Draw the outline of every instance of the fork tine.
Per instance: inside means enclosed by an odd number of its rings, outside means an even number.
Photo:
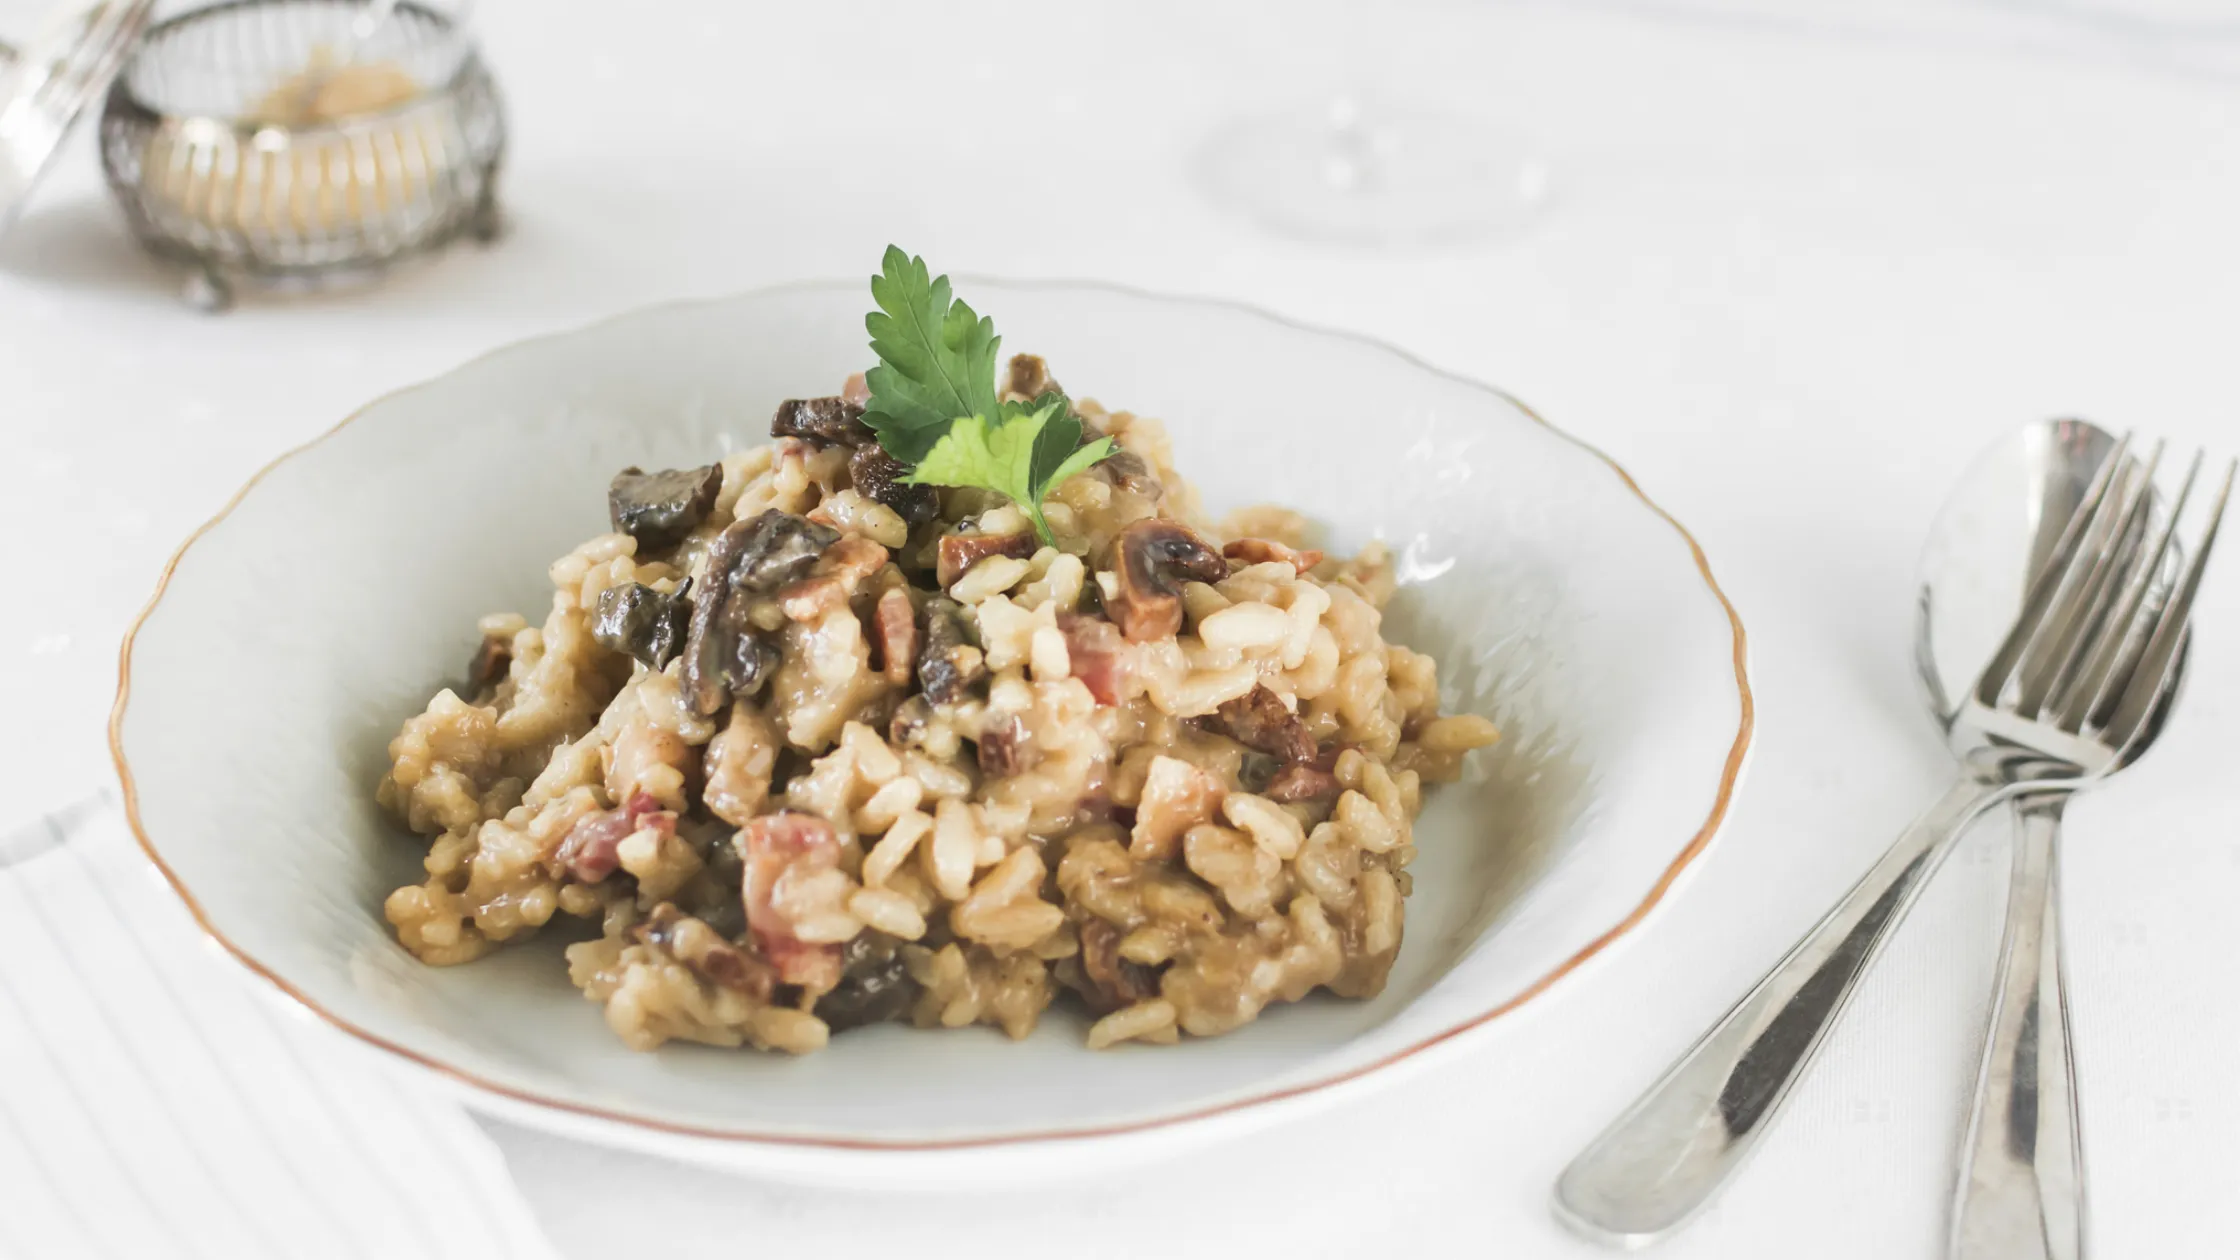
[[[2240,459],[2229,463],[2198,548],[2170,600],[2162,609],[2138,663],[2125,683],[2112,717],[2103,726],[2103,741],[2119,747],[2128,746],[2166,685],[2166,679],[2178,658],[2189,626],[2190,608],[2197,592],[2240,466]]]
[[[2157,441],[2143,470],[2131,465],[2120,474],[2114,492],[2123,496],[2113,513],[2102,513],[2083,543],[2093,558],[2082,582],[2033,638],[2020,666],[2021,683],[2017,712],[2034,719],[2051,698],[2069,686],[2104,624],[2110,605],[2124,587],[2150,517],[2155,497],[2156,476],[2167,445]]]
[[[2095,712],[2104,717],[2151,629],[2152,614],[2141,615],[2174,545],[2176,533],[2204,465],[2204,452],[2195,452],[2163,524],[2130,573],[2122,600],[2108,617],[2087,665],[2077,674],[2066,694],[2058,699],[2057,727],[2076,733]]]
[[[1979,703],[1994,708],[2029,644],[2058,603],[2056,598],[2077,568],[2083,542],[2126,461],[2132,435],[2126,434],[2114,447],[2095,474],[2079,504],[2029,588],[2022,609],[2001,646],[1977,681],[1974,694]]]

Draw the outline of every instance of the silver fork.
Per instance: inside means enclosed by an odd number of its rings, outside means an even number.
[[[1572,1228],[1598,1240],[1631,1246],[1655,1241],[1690,1220],[1751,1152],[1847,1004],[1858,980],[1968,825],[1991,806],[2024,797],[2057,800],[2122,768],[2151,740],[2169,711],[2182,670],[2191,605],[2234,477],[2230,467],[2203,536],[2182,576],[2157,599],[2158,577],[2174,549],[2179,510],[2153,528],[2154,460],[2142,470],[2124,440],[2111,452],[2030,586],[2022,610],[1947,730],[1962,767],[1956,783],[1897,839],[1881,859],[1789,953],[1563,1172],[1556,1185],[1554,1210]]]
[[[2017,801],[2014,868],[1998,976],[1955,1188],[1948,1243],[1950,1260],[2079,1260],[2086,1252],[2086,1201],[2081,1135],[2058,924],[2058,842],[2066,791],[2027,796]],[[2104,687],[2109,661],[2071,645],[2069,655],[2088,655],[2087,663],[2066,675],[2056,666],[2025,682],[2019,697],[2023,712],[2085,737],[2126,717],[2089,688]],[[2170,509],[2170,522],[2144,551],[2135,587],[2102,580],[2086,605],[2086,615],[2118,627],[2134,624],[2153,576],[2159,573],[2202,469],[2196,454]],[[2190,606],[2232,486],[2229,468],[2198,549],[2172,602]],[[2146,491],[2137,496],[2118,547],[2140,543],[2151,504],[2153,474],[2163,454],[2159,445],[2146,467]],[[2136,752],[2153,736],[2149,729],[2131,737]],[[1982,704],[1981,687],[1968,703]],[[2171,660],[2185,651],[2182,638]],[[2150,637],[2141,650],[2156,650]]]

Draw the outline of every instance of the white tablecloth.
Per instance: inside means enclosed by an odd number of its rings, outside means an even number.
[[[2009,425],[2064,412],[2240,449],[2232,364],[2240,245],[2240,27],[2219,5],[1682,3],[1293,5],[743,4],[485,5],[487,47],[512,104],[511,238],[361,293],[196,317],[171,299],[169,275],[130,251],[83,138],[0,254],[0,529],[22,541],[0,639],[0,799],[23,820],[99,787],[115,642],[172,547],[258,466],[369,398],[503,342],[648,301],[868,270],[891,239],[953,270],[1097,277],[1231,297],[1380,336],[1505,387],[1619,458],[1699,536],[1750,628],[1760,711],[1756,761],[1725,835],[1637,937],[1480,1039],[1474,1053],[1319,1120],[1088,1185],[902,1202],[736,1181],[488,1123],[525,1197],[566,1255],[718,1245],[864,1255],[882,1243],[939,1256],[1166,1254],[1592,1255],[1550,1222],[1547,1186],[1564,1161],[1814,919],[1939,785],[1946,766],[1908,677],[1910,574],[1921,531],[1964,459]],[[2239,796],[2218,755],[2240,742],[2240,581],[2213,574],[2188,698],[2154,758],[2071,810],[2066,907],[2096,1244],[2107,1257],[2222,1254],[2224,1201],[2240,1181]],[[1886,1258],[1935,1253],[1982,1015],[2004,882],[2004,838],[1988,828],[1931,890],[1753,1166],[1668,1256]],[[1379,255],[1292,245],[1201,200],[1187,176],[1191,147],[1238,112],[1354,84],[1472,112],[1532,141],[1555,171],[1556,203],[1529,237],[1474,248]]]

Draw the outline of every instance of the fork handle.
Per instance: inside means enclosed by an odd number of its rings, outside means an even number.
[[[1571,1163],[1556,1183],[1555,1212],[1571,1228],[1599,1241],[1628,1246],[1644,1245],[1672,1232],[1696,1213],[1750,1153],[1847,1004],[1859,978],[1969,823],[2013,789],[1964,776],[1904,831],[1874,866],[1802,940],[1640,1098]]]
[[[1948,1253],[1952,1260],[2078,1260],[2083,1255],[2084,1193],[2081,1139],[2059,939],[2058,908],[2058,839],[2067,792],[2018,797],[2014,863],[1999,974],[1956,1189]]]

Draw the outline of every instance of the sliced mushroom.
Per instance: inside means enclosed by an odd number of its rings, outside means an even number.
[[[1024,399],[1035,399],[1047,392],[1058,391],[1060,387],[1050,375],[1045,362],[1041,357],[1024,353],[1014,355],[1009,361],[1006,382],[1006,392]]]
[[[616,531],[629,534],[646,550],[672,547],[705,520],[714,507],[723,478],[719,464],[696,468],[646,473],[634,466],[621,471],[609,485],[610,520]]]
[[[1289,764],[1301,764],[1313,761],[1318,753],[1316,741],[1303,722],[1276,693],[1264,686],[1257,686],[1244,696],[1221,704],[1213,717],[1221,731],[1245,746]]]
[[[970,689],[987,675],[981,651],[971,643],[958,603],[939,596],[927,602],[924,642],[917,661],[917,677],[925,698],[935,705],[953,704],[965,699]]]
[[[744,529],[744,536],[728,575],[729,589],[769,593],[808,574],[822,554],[842,537],[838,529],[773,509],[745,522],[735,524],[731,529]]]
[[[903,749],[916,747],[921,744],[933,719],[932,707],[924,695],[914,695],[897,706],[888,724],[889,741],[896,747]]]
[[[899,953],[892,944],[866,933],[847,942],[842,953],[843,974],[839,983],[815,1002],[814,1013],[835,1031],[898,1019],[908,1010],[918,991]]]
[[[507,677],[512,659],[512,636],[508,634],[485,634],[469,664],[466,695],[473,697],[494,686]]]
[[[741,630],[734,637],[731,658],[728,664],[730,691],[734,698],[749,699],[759,692],[764,684],[776,671],[780,663],[779,651],[761,636]]]
[[[712,717],[730,701],[740,635],[724,624],[721,613],[728,594],[729,576],[747,537],[747,522],[737,522],[723,531],[711,544],[706,555],[700,596],[694,603],[689,621],[680,679],[685,699],[694,714]]]
[[[1180,631],[1183,616],[1180,592],[1184,580],[1214,583],[1228,576],[1228,564],[1219,553],[1182,524],[1161,517],[1134,522],[1121,531],[1115,545],[1117,590],[1106,602],[1106,609],[1131,643],[1172,637]]]
[[[875,435],[862,419],[863,407],[838,396],[788,400],[780,404],[773,418],[770,431],[773,438],[797,437],[822,445],[861,446],[875,442]]]
[[[766,1002],[777,980],[770,964],[739,949],[710,925],[679,910],[675,905],[665,902],[657,905],[635,930],[638,940],[672,957],[703,980]]]
[[[855,490],[893,510],[913,530],[931,521],[940,509],[936,487],[904,482],[910,469],[876,444],[861,446],[850,456],[848,464],[851,481]]]
[[[1164,487],[1145,460],[1133,452],[1121,448],[1091,467],[1093,472],[1114,486],[1151,499],[1157,499],[1164,495]]]
[[[687,701],[695,714],[712,717],[733,697],[752,697],[778,665],[777,652],[755,634],[743,613],[750,593],[771,590],[814,566],[820,553],[840,536],[836,530],[775,510],[732,524],[709,546],[699,596],[694,601],[683,655],[682,684]]]
[[[1276,758],[1263,753],[1248,750],[1241,756],[1237,774],[1238,786],[1244,791],[1256,794],[1262,793],[1284,768],[1285,764]]]
[[[1123,935],[1120,929],[1101,919],[1092,917],[1082,923],[1079,931],[1082,971],[1094,991],[1085,995],[1095,1013],[1107,1013],[1159,995],[1158,970],[1120,956],[1118,947]]]
[[[972,532],[957,532],[941,536],[937,549],[936,577],[940,587],[946,590],[982,559],[991,555],[1002,555],[1023,559],[1031,557],[1037,548],[1036,539],[1032,533],[988,534]]]
[[[644,584],[635,583],[603,590],[596,601],[593,638],[604,647],[629,655],[658,673],[683,651],[690,629],[693,607],[687,593],[691,584],[690,579],[674,593],[665,593]]]

